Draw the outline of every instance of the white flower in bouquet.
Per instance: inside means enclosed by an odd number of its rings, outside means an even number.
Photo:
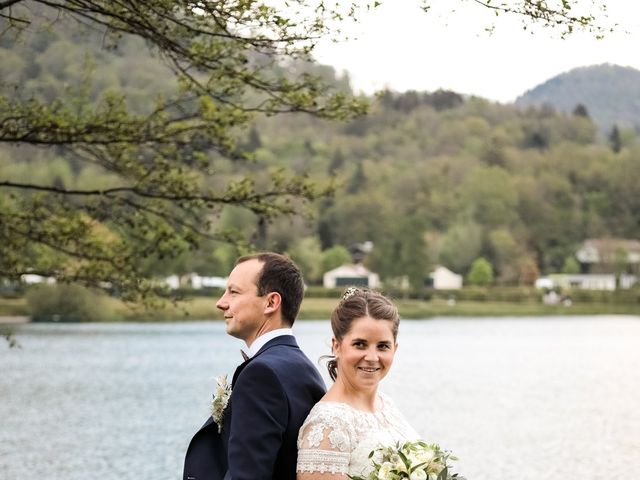
[[[427,473],[422,469],[416,469],[410,474],[409,479],[410,480],[427,480]]]
[[[211,414],[214,421],[217,425],[219,434],[222,432],[223,418],[224,412],[227,406],[231,392],[231,386],[227,381],[227,375],[222,375],[217,378],[217,384],[216,389],[211,405]]]
[[[390,476],[392,471],[394,467],[394,465],[389,462],[385,462],[380,465],[379,470],[377,473],[376,479],[380,480],[384,480],[388,478],[392,478]]]
[[[399,473],[403,473],[407,472],[407,468],[403,459],[400,455],[396,454],[392,454],[390,460],[393,465],[393,469]]]
[[[449,461],[458,460],[450,452],[441,450],[440,446],[436,444],[430,444],[420,441],[409,441],[404,443],[399,443],[390,447],[379,447],[370,453],[369,457],[373,465],[373,469],[366,477],[360,476],[348,476],[353,480],[466,480],[457,473],[452,473]]]

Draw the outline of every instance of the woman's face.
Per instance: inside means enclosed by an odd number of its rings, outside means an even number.
[[[351,328],[341,341],[332,340],[334,354],[337,358],[338,372],[338,380],[344,383],[351,388],[365,390],[376,388],[378,384],[386,375],[391,367],[397,346],[393,336],[392,327],[392,322],[387,320],[378,320],[365,316],[352,321]]]

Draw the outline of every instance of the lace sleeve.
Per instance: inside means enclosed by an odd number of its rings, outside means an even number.
[[[301,428],[298,440],[298,458],[297,473],[313,472],[345,475],[348,473],[353,434],[344,413],[333,409],[331,404],[324,405],[320,403],[314,408]]]

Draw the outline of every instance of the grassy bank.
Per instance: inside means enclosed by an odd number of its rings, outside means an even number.
[[[27,316],[30,314],[26,299],[22,298],[4,298],[0,297],[0,316]]]
[[[429,301],[413,300],[397,300],[397,305],[403,318],[419,319],[437,316],[529,316],[617,314],[640,315],[640,304],[600,303],[595,302],[583,303],[576,302],[570,307],[546,305],[536,302],[461,301],[450,306],[445,299],[434,299]],[[146,310],[140,307],[130,307],[113,298],[108,299],[107,306],[112,313],[108,317],[114,321],[181,321],[188,320],[221,319],[221,314],[215,307],[216,298],[194,297],[188,300],[175,304],[167,303],[162,310]],[[301,319],[328,319],[337,301],[333,298],[306,298],[303,303],[299,317]],[[12,316],[29,315],[29,308],[25,299],[10,299],[0,298],[0,316]]]

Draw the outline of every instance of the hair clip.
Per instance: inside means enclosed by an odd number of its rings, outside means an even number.
[[[343,301],[344,301],[355,295],[359,290],[358,288],[354,287],[350,287],[349,286],[343,295],[342,300]]]

